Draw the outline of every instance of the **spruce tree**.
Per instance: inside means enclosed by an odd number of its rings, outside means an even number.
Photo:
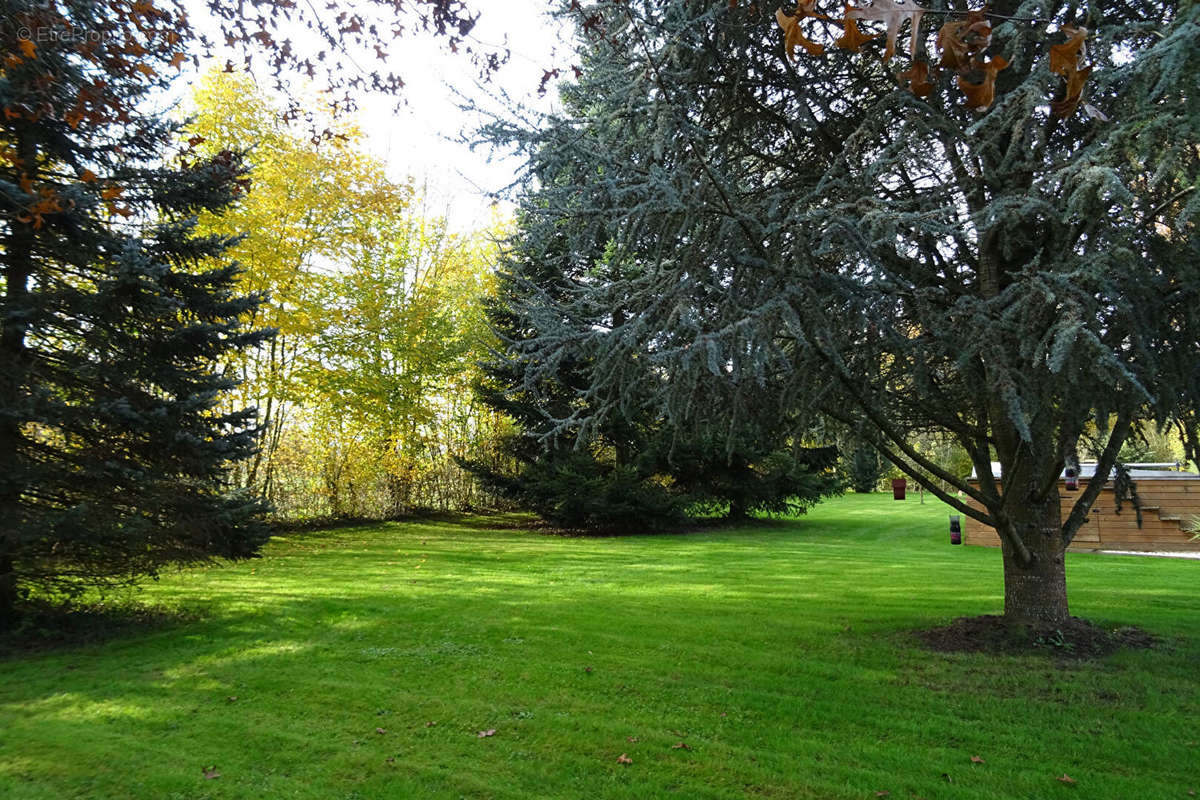
[[[538,322],[527,313],[563,301],[577,275],[556,244],[563,238],[552,234],[543,242],[517,236],[505,255],[495,296],[486,302],[487,317],[500,345],[482,365],[483,378],[476,384],[476,395],[486,406],[507,416],[516,427],[502,442],[503,458],[491,462],[467,461],[461,462],[492,492],[558,525],[575,528],[663,527],[682,522],[684,502],[653,477],[640,453],[645,448],[648,416],[637,420],[627,413],[609,414],[601,424],[584,428],[566,421],[579,414],[579,399],[587,386],[587,363],[565,352],[553,372],[530,382],[521,352],[528,340],[537,334]],[[529,228],[542,218],[534,200],[518,215],[518,227]],[[597,247],[593,260],[602,261],[603,239],[594,239]],[[597,323],[608,317],[602,310],[596,310]]]
[[[217,397],[233,383],[217,371],[225,353],[260,342],[269,333],[245,330],[240,322],[260,301],[235,292],[236,267],[213,265],[230,241],[195,235],[195,214],[225,208],[247,184],[237,156],[228,152],[200,160],[184,145],[166,163],[179,129],[152,111],[183,57],[179,18],[148,3],[127,5],[77,0],[64,4],[3,0],[0,37],[0,415],[0,625],[11,623],[20,600],[31,592],[73,594],[88,586],[118,584],[152,573],[165,564],[252,556],[267,537],[259,502],[225,492],[224,471],[256,448],[255,412],[220,413]]]
[[[1200,396],[1200,252],[1194,234],[1200,203],[1200,4],[1143,0],[1062,4],[1039,0],[999,0],[971,16],[966,2],[933,0],[923,17],[909,4],[878,0],[844,13],[837,2],[809,2],[779,11],[729,0],[563,4],[578,25],[583,58],[567,92],[587,100],[577,113],[558,115],[538,130],[497,125],[494,136],[528,148],[532,164],[586,162],[590,178],[541,185],[547,208],[607,227],[612,279],[590,281],[543,313],[525,354],[534,379],[565,351],[590,357],[587,406],[601,416],[627,398],[654,396],[673,419],[688,420],[700,398],[727,391],[735,416],[742,400],[770,393],[792,412],[820,414],[862,437],[956,510],[996,529],[1001,536],[1007,620],[1051,626],[1068,617],[1064,554],[1104,483],[1093,480],[1066,516],[1061,513],[1057,479],[1082,435],[1099,431],[1099,475],[1108,474],[1129,434],[1140,427],[1179,426],[1193,460],[1200,452],[1195,413]],[[969,452],[979,483],[941,468],[911,443],[923,431],[942,431]],[[586,311],[616,303],[627,313],[621,325],[595,326]],[[882,24],[864,20],[877,12],[900,27],[899,47],[885,49]],[[567,251],[586,256],[583,244],[569,241]]]
[[[777,409],[758,409],[732,425],[721,393],[710,394],[708,410],[686,427],[676,426],[650,396],[642,404],[629,397],[600,416],[585,401],[592,361],[586,353],[560,352],[553,370],[532,370],[525,349],[537,340],[542,312],[566,301],[591,279],[609,279],[605,250],[610,237],[603,227],[584,231],[576,223],[590,224],[586,216],[563,217],[561,209],[548,206],[536,187],[524,197],[516,234],[506,252],[496,296],[488,303],[488,317],[502,345],[483,366],[484,378],[476,388],[481,401],[515,421],[517,430],[504,442],[506,458],[493,462],[463,462],[490,490],[555,523],[569,527],[643,530],[680,524],[688,515],[725,513],[733,520],[755,513],[803,512],[823,497],[841,492],[841,481],[832,473],[837,448],[803,446],[802,427]],[[593,326],[621,325],[623,312],[619,305],[591,307],[587,312]],[[578,161],[559,167],[563,173],[549,183],[587,179],[588,165]],[[574,236],[586,235],[592,246],[585,258],[563,247]]]
[[[884,474],[884,466],[880,461],[877,451],[868,444],[860,444],[852,450],[846,466],[851,486],[856,493],[868,493],[876,491],[878,485]]]

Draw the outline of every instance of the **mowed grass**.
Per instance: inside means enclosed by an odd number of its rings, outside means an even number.
[[[800,520],[685,535],[584,539],[492,528],[489,521],[390,524],[290,536],[273,541],[262,560],[168,575],[142,592],[145,601],[204,611],[200,622],[129,633],[105,643],[9,657],[0,663],[0,795],[5,798],[606,798],[1183,798],[1200,789],[1200,561],[1072,554],[1068,567],[1073,613],[1110,624],[1140,625],[1165,639],[1155,651],[1124,651],[1098,661],[930,653],[910,633],[960,616],[999,612],[1002,603],[1000,553],[991,549],[949,546],[945,506],[874,495],[831,500]]]

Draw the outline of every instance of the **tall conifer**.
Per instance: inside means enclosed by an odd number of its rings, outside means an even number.
[[[212,265],[229,241],[194,234],[195,213],[225,208],[246,185],[235,154],[198,159],[185,148],[167,158],[179,131],[153,110],[183,58],[179,16],[146,3],[3,1],[0,10],[0,403],[0,624],[11,621],[19,598],[30,590],[73,593],[88,585],[126,582],[166,564],[252,556],[267,536],[258,502],[225,492],[226,467],[251,453],[257,444],[253,409],[227,415],[216,411],[218,395],[233,384],[217,370],[223,353],[260,342],[268,333],[244,330],[240,321],[260,300],[235,293],[235,267]]]
[[[1200,253],[1194,232],[1200,205],[1200,4],[1143,0],[1061,3],[1044,0],[996,0],[980,11],[959,0],[932,0],[922,15],[914,3],[812,1],[775,9],[729,0],[604,1],[561,6],[578,23],[584,55],[567,92],[581,104],[538,129],[496,126],[496,137],[528,147],[535,182],[557,165],[584,164],[571,180],[538,183],[549,221],[532,235],[606,228],[608,269],[538,315],[539,329],[523,349],[533,380],[565,351],[590,359],[586,407],[601,415],[627,399],[654,396],[674,420],[689,419],[714,392],[728,392],[734,418],[774,396],[786,410],[815,412],[843,424],[959,511],[998,530],[1003,543],[1006,617],[1013,622],[1055,625],[1068,617],[1064,554],[1104,482],[1093,481],[1066,515],[1061,514],[1057,479],[1082,436],[1099,431],[1099,475],[1108,474],[1122,445],[1139,426],[1179,426],[1194,460],[1200,453],[1195,411],[1200,400]],[[914,435],[944,431],[969,453],[980,480],[976,485],[941,468],[912,444]],[[626,312],[621,324],[595,326],[590,309],[618,305]],[[559,246],[584,259],[593,242],[585,234]]]

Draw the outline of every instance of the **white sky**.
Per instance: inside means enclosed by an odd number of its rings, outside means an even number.
[[[493,217],[489,195],[511,183],[521,165],[515,160],[479,147],[474,151],[452,140],[479,127],[482,120],[461,110],[454,90],[487,105],[487,94],[505,92],[515,100],[545,111],[554,107],[556,94],[552,87],[540,98],[537,93],[544,70],[554,67],[565,68],[574,62],[570,31],[544,15],[550,0],[493,0],[469,4],[482,15],[468,38],[472,46],[508,46],[511,59],[482,87],[478,87],[476,70],[466,53],[451,54],[444,38],[415,33],[398,39],[389,47],[388,61],[383,65],[372,55],[354,57],[365,68],[396,72],[405,82],[405,107],[397,111],[395,97],[369,96],[361,99],[358,120],[367,138],[367,149],[386,163],[391,177],[399,181],[410,176],[426,187],[429,208],[436,213],[445,213],[454,229],[465,230],[484,225]],[[323,47],[308,31],[279,31],[275,38],[314,42],[318,50]],[[191,16],[198,25],[207,28],[202,0],[190,0]],[[216,61],[221,64],[228,54],[217,52]],[[241,63],[240,55],[230,54],[234,63]]]
[[[503,90],[515,99],[546,111],[554,106],[556,92],[552,89],[540,98],[536,94],[545,68],[573,63],[568,31],[544,15],[547,0],[506,0],[476,5],[483,13],[471,35],[472,43],[509,44],[511,60],[482,89],[476,85],[475,70],[466,56],[449,53],[444,42],[420,36],[398,41],[388,65],[405,79],[407,107],[396,113],[390,100],[373,101],[361,116],[372,152],[388,164],[394,178],[410,175],[427,184],[434,200],[433,207],[446,206],[453,226],[463,229],[488,216],[490,201],[485,193],[498,191],[512,181],[520,164],[479,147],[473,152],[466,146],[449,140],[480,125],[477,117],[460,111],[453,89],[486,105],[485,95]]]

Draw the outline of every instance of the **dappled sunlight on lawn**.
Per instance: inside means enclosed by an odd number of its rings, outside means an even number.
[[[1190,734],[1200,714],[1188,666],[1199,654],[1195,635],[1162,652],[1117,654],[1110,664],[1074,664],[1064,673],[1048,659],[930,653],[918,648],[910,632],[961,616],[1000,611],[1001,573],[997,550],[948,546],[944,507],[848,496],[797,520],[661,536],[570,538],[511,528],[488,529],[485,520],[358,527],[276,538],[259,561],[169,575],[144,589],[143,599],[204,609],[203,620],[170,630],[134,632],[94,646],[30,654],[2,664],[10,677],[0,690],[0,783],[23,788],[5,797],[343,797],[580,797],[741,796],[750,791],[783,797],[863,797],[887,786],[933,798],[1039,796],[1046,772],[1069,769],[1092,777],[1093,797],[1129,797],[1153,774],[1150,796],[1184,786]],[[1192,564],[1072,556],[1068,572],[1077,613],[1194,634]],[[975,752],[986,753],[988,770],[967,771],[962,765]],[[221,779],[205,780],[200,767],[216,764]],[[615,762],[622,752],[635,760],[628,770]],[[953,796],[938,776],[955,774]],[[1158,750],[1122,742],[1156,740]]]

